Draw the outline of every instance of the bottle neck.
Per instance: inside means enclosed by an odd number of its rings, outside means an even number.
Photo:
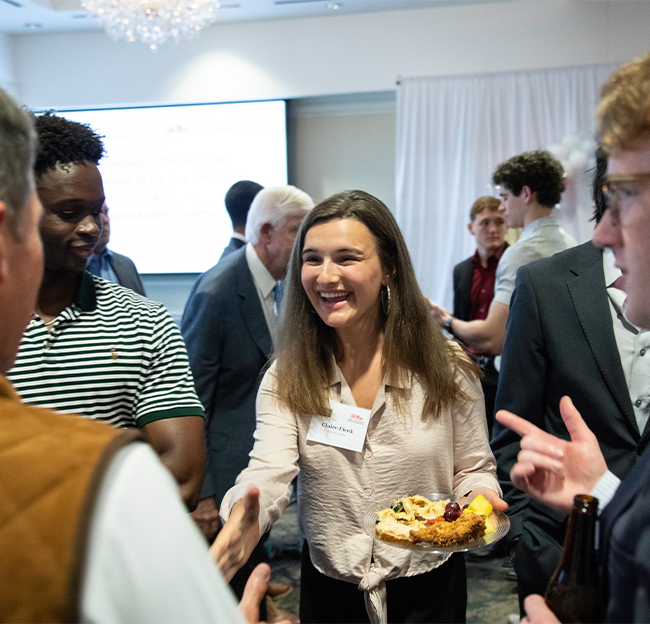
[[[597,565],[595,551],[596,514],[574,509],[570,518],[565,539],[564,550],[560,566],[566,574],[573,572],[589,572]]]

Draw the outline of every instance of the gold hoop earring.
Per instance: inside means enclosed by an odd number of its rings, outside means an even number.
[[[386,284],[385,289],[382,290],[381,295],[381,299],[382,307],[385,317],[389,315],[391,307],[391,295],[390,286]]]

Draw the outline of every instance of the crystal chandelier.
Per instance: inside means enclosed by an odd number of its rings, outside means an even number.
[[[212,0],[83,0],[83,6],[95,16],[103,21],[107,34],[114,40],[124,39],[129,42],[140,41],[148,45],[154,52],[159,45],[172,38],[176,43],[183,38],[190,39],[196,37],[202,29],[214,22],[219,3]]]

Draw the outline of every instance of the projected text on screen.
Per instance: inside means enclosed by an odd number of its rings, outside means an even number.
[[[215,264],[230,238],[232,229],[223,201],[228,188],[237,180],[248,179],[266,186],[285,185],[287,180],[286,122],[284,101],[72,111],[62,111],[56,114],[90,125],[92,129],[105,137],[106,156],[100,162],[107,204],[110,210],[111,234],[109,248],[132,258],[141,273],[188,273],[203,272]]]

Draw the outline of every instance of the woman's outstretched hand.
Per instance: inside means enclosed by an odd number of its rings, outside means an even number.
[[[215,563],[228,583],[236,572],[245,564],[254,548],[259,540],[259,490],[255,487],[251,487],[243,498],[236,501],[231,510],[229,518],[220,531],[210,549],[210,553]]]

